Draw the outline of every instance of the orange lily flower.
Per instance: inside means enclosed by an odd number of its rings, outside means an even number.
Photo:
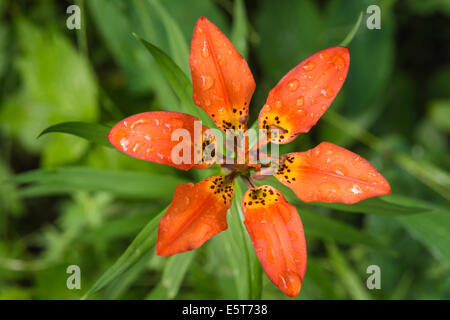
[[[242,198],[242,207],[246,226],[258,258],[269,279],[287,295],[293,297],[299,293],[306,269],[306,243],[301,220],[296,208],[286,200],[280,192],[270,185],[255,186],[248,177],[250,172],[258,170],[261,166],[250,165],[247,161],[244,165],[223,166],[231,171],[228,175],[210,177],[196,184],[190,183],[177,186],[172,202],[159,224],[156,253],[161,256],[168,256],[197,248],[216,234],[227,229],[226,215],[233,197],[234,179],[240,175],[250,186]],[[271,143],[283,144],[292,141],[298,134],[308,132],[330,105],[342,86],[347,75],[350,61],[349,49],[345,47],[330,47],[309,57],[287,73],[271,91],[258,119],[259,128],[266,130]],[[253,76],[245,60],[221,31],[207,19],[203,17],[198,20],[194,30],[189,60],[192,75],[194,103],[206,111],[220,130],[246,130],[250,100],[256,87]],[[311,150],[284,155],[274,161],[279,167],[272,172],[276,179],[291,189],[303,201],[339,202],[351,204],[367,198],[390,193],[390,186],[383,176],[366,160],[347,150],[326,141]],[[174,131],[181,128],[193,133],[197,117],[177,112],[158,111],[138,114],[125,119],[114,126],[108,136],[111,143],[122,152],[140,159],[169,165],[183,170],[208,168],[213,162],[193,161],[196,153],[202,153],[215,139],[205,136],[199,142],[192,138],[188,142],[189,148],[183,150],[183,155],[192,160],[187,163],[178,163],[173,155],[178,142],[171,140]],[[203,134],[208,128],[201,126],[200,130]]]

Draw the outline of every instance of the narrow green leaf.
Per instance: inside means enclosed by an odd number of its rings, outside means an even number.
[[[377,239],[366,233],[360,231],[352,226],[334,219],[300,208],[299,210],[300,216],[304,225],[304,229],[307,236],[317,237],[322,239],[331,240],[342,243],[351,244],[360,243],[376,249],[386,250],[387,249],[385,245]]]
[[[438,193],[447,200],[450,201],[450,174],[444,170],[424,160],[418,160],[407,154],[401,153],[396,153],[394,156],[395,160],[405,169],[420,180],[425,184]]]
[[[158,213],[153,219],[152,218],[131,243],[122,255],[118,259],[94,284],[82,298],[82,299],[86,299],[106,286],[119,276],[126,270],[136,263],[137,261],[153,247],[156,241],[158,224],[160,219],[166,211],[167,208]]]
[[[236,181],[235,186],[233,203],[228,213],[228,228],[224,233],[224,248],[229,259],[232,268],[239,299],[259,299],[261,294],[261,267],[254,251],[249,237],[243,223],[243,216],[241,208],[241,201],[243,194],[239,181]]]
[[[192,262],[196,252],[196,250],[193,250],[172,256],[168,258],[166,263],[160,283],[150,293],[146,298],[147,299],[166,300],[175,298],[181,286],[183,280]]]
[[[122,294],[124,294],[130,287],[145,271],[148,267],[149,262],[153,254],[153,253],[150,249],[132,265],[128,269],[123,272],[106,286],[102,292],[101,297],[102,300],[113,300],[120,299]]]
[[[428,207],[414,206],[405,203],[404,197],[389,195],[390,196],[377,197],[364,200],[355,204],[350,205],[339,203],[333,203],[315,202],[304,205],[309,206],[321,206],[341,211],[363,213],[389,215],[410,215],[419,213],[432,212],[433,208]]]
[[[66,133],[74,135],[85,139],[94,143],[100,144],[109,147],[113,147],[110,143],[107,138],[107,134],[109,133],[110,127],[100,124],[89,123],[83,122],[64,122],[49,127],[44,130],[40,133],[38,137],[48,133]]]
[[[132,33],[147,49],[154,58],[165,75],[175,93],[178,97],[184,107],[184,112],[188,113],[197,117],[202,121],[204,125],[211,127],[215,126],[207,114],[199,108],[193,104],[192,97],[192,84],[184,73],[166,53],[159,48],[147,41],[139,37],[136,33]]]
[[[416,239],[428,248],[434,256],[438,259],[444,260],[448,263],[450,263],[450,209],[442,209],[433,213],[421,214],[405,217],[395,217],[405,229]]]
[[[76,190],[97,191],[102,191],[109,192],[118,196],[136,199],[164,199],[170,196],[177,185],[186,181],[175,176],[169,176],[152,173],[124,171],[82,167],[63,167],[65,168],[47,169],[40,169],[26,172],[15,176],[9,179],[9,182],[21,184],[32,184],[28,189],[24,188],[21,192],[22,196],[35,196],[57,194],[62,194]]]
[[[394,195],[392,194],[380,197],[370,198],[351,205],[340,203],[330,203],[320,202],[302,203],[290,189],[282,184],[277,180],[272,177],[265,181],[272,185],[282,192],[288,201],[298,206],[310,209],[313,207],[319,206],[341,211],[363,213],[389,215],[409,215],[413,214],[431,212],[436,209],[436,207],[425,202],[420,202],[405,196]],[[257,182],[257,184],[261,184],[264,182]]]
[[[362,20],[363,14],[363,12],[360,12],[360,14],[355,24],[352,29],[345,38],[340,44],[340,46],[347,46],[350,44],[358,30],[360,26]]]
[[[247,58],[248,49],[247,42],[247,36],[248,32],[247,27],[247,21],[245,5],[243,0],[237,0],[234,2],[233,15],[233,22],[231,34],[231,40],[234,45],[240,54],[245,58]]]
[[[348,294],[352,299],[365,300],[371,299],[367,289],[366,289],[364,280],[360,278],[358,274],[349,264],[336,245],[332,243],[327,243],[327,249],[328,253],[335,271],[338,275]]]
[[[154,8],[158,16],[161,20],[164,26],[168,40],[171,52],[175,62],[181,69],[185,74],[189,74],[188,60],[189,58],[189,50],[184,36],[180,27],[160,2],[159,0],[149,0],[149,2]]]

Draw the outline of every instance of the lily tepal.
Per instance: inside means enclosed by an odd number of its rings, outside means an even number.
[[[351,204],[367,198],[390,193],[390,186],[384,177],[366,160],[350,151],[328,142],[323,142],[307,152],[296,152],[272,158],[269,164],[255,164],[248,161],[222,164],[228,173],[221,176],[213,176],[196,183],[178,185],[171,203],[159,224],[156,253],[161,256],[168,256],[198,248],[212,237],[227,228],[227,211],[231,205],[234,194],[234,180],[239,177],[247,183],[248,189],[241,200],[245,226],[249,234],[257,256],[268,278],[287,295],[293,297],[300,292],[307,264],[306,243],[302,223],[296,207],[289,203],[279,190],[269,185],[257,186],[251,177],[261,177],[261,171],[270,172],[271,167],[273,176],[292,190],[304,202],[321,201]],[[349,70],[350,56],[348,48],[338,46],[321,50],[303,61],[286,74],[270,92],[266,102],[259,113],[258,126],[267,133],[269,142],[276,144],[285,144],[295,139],[299,134],[308,132],[325,112],[341,88]],[[194,30],[189,57],[193,88],[193,102],[208,114],[219,129],[225,132],[232,130],[246,132],[250,101],[255,88],[253,76],[245,60],[238,52],[228,38],[209,20],[203,17],[198,20]],[[173,149],[179,142],[172,140],[172,133],[178,129],[188,130],[193,137],[194,123],[199,120],[194,116],[174,111],[156,111],[138,114],[125,119],[114,126],[108,136],[111,143],[121,151],[136,158],[169,165],[182,170],[209,168],[223,154],[216,152],[213,157],[196,163],[193,158],[196,153],[203,153],[215,140],[214,136],[205,135],[200,144],[190,140],[188,144],[192,161],[180,163],[173,158]],[[247,153],[252,149],[257,151],[263,146],[259,142],[251,149],[248,143],[243,143]],[[204,125],[201,130],[208,131]]]

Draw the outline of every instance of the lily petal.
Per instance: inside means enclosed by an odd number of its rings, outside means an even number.
[[[248,117],[248,107],[255,88],[255,82],[245,59],[241,56],[227,37],[212,23],[206,17],[201,17],[197,22],[193,33],[189,61],[193,84],[193,99],[195,104],[205,110],[219,128],[224,131],[228,129],[240,129],[245,130]]]
[[[112,145],[122,152],[133,157],[143,160],[169,165],[178,169],[187,170],[191,168],[203,169],[212,165],[213,161],[206,163],[202,161],[203,150],[210,144],[214,142],[214,139],[203,139],[203,133],[209,128],[200,125],[200,119],[187,114],[177,112],[159,111],[142,113],[131,116],[117,123],[109,132],[108,138]],[[195,121],[199,121],[197,132],[195,132]],[[189,152],[184,159],[184,151]],[[174,132],[178,129],[185,129],[183,131]],[[195,153],[200,154],[197,160]],[[178,132],[184,134],[178,136]],[[194,139],[199,139],[199,141],[194,141]],[[175,132],[174,138],[171,137]]]
[[[161,256],[168,256],[197,248],[212,237],[227,228],[226,212],[230,208],[233,195],[233,181],[228,181],[226,176],[212,176],[196,184],[189,183],[177,186],[172,202],[164,215],[160,221],[156,246],[156,253]]]
[[[275,176],[282,183],[292,189],[297,196],[302,200],[306,202],[318,201],[327,202],[339,202],[349,204],[355,203],[364,199],[371,197],[384,195],[390,193],[391,189],[385,178],[366,160],[354,153],[348,150],[328,142],[323,142],[316,147],[305,152],[291,153],[284,156],[284,160],[280,165],[279,169]]]
[[[273,128],[279,128],[279,134],[271,134],[271,142],[285,144],[296,138],[298,134],[308,132],[316,123],[328,108],[340,90],[347,75],[350,62],[348,47],[332,47],[320,51],[309,57],[287,73],[269,93],[266,103],[260,111],[258,122],[260,128],[273,131]]]
[[[271,186],[265,185],[260,187],[249,189],[245,194],[242,200],[242,206],[245,219],[244,223],[247,229],[253,244],[257,256],[270,280],[284,292],[287,296],[294,297],[299,293],[306,269],[307,256],[306,255],[306,243],[302,223],[295,207],[287,202],[281,193]]]

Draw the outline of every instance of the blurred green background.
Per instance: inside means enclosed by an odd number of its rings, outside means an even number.
[[[206,16],[224,32],[247,59],[257,84],[251,108],[251,122],[255,120],[268,92],[285,73],[314,52],[340,43],[354,26],[360,12],[364,13],[361,25],[350,45],[351,65],[346,83],[326,114],[310,132],[281,148],[282,152],[307,150],[322,141],[329,141],[348,148],[369,160],[390,182],[393,194],[379,199],[370,199],[353,206],[303,204],[287,189],[277,185],[297,207],[304,224],[308,247],[308,266],[305,281],[298,299],[450,299],[450,157],[449,153],[450,105],[450,2],[446,0],[370,0],[289,1],[175,0],[100,0],[74,1],[82,9],[80,31],[66,28],[67,8],[72,1],[0,0],[0,299],[78,299],[90,291],[86,298],[115,299],[288,299],[263,275],[239,218],[239,209],[235,204],[230,212],[228,230],[215,237],[200,249],[169,258],[157,257],[154,253],[155,230],[160,212],[170,203],[176,184],[197,181],[217,170],[181,172],[165,166],[132,159],[106,146],[64,133],[52,133],[36,138],[45,128],[61,122],[74,121],[111,125],[128,115],[150,110],[185,110],[183,105],[158,63],[141,43],[132,36],[132,31],[162,49],[190,78],[187,58],[193,27],[199,16]],[[381,9],[381,30],[366,29],[366,7],[376,3]],[[66,286],[68,265],[78,265],[81,269],[81,290],[69,290]],[[381,290],[368,290],[366,268],[377,264],[381,271]]]

